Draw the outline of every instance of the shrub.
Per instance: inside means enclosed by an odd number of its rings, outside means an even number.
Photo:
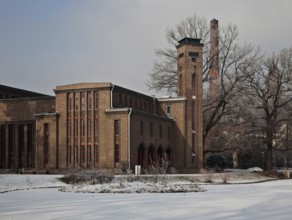
[[[70,174],[63,176],[65,177],[60,178],[60,180],[68,184],[100,184],[113,182],[112,181],[114,177],[112,175],[104,173],[99,171],[93,170],[78,170],[80,171],[75,171]]]
[[[220,177],[223,183],[226,184],[227,184],[230,178],[230,175],[226,173],[220,173]]]
[[[216,177],[215,175],[215,171],[213,169],[209,169],[209,170],[204,169],[201,173],[203,174],[203,181],[207,183],[212,183]]]
[[[206,165],[206,167],[214,169],[217,173],[218,172],[227,167],[228,163],[228,161],[226,157],[221,154],[216,153],[211,155],[207,158],[205,165]]]

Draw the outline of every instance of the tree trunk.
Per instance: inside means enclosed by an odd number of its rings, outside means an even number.
[[[267,143],[266,155],[265,160],[266,158],[265,162],[266,162],[265,166],[265,170],[269,171],[273,169],[272,162],[272,144]]]
[[[237,149],[235,148],[234,147],[232,152],[233,164],[233,168],[238,168],[238,164]]]

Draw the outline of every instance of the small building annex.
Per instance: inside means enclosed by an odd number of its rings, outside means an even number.
[[[199,39],[185,38],[180,41],[177,47],[178,65],[178,97],[155,98],[109,83],[82,83],[58,86],[54,90],[56,96],[50,96],[1,85],[0,87],[0,169],[15,169],[22,168],[34,170],[62,170],[81,167],[86,168],[92,167],[113,169],[120,163],[126,164],[128,168],[133,169],[136,164],[146,168],[166,154],[167,157],[176,168],[184,172],[203,167],[202,120],[202,45]]]

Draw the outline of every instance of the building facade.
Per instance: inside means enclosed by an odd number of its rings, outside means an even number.
[[[6,169],[29,168],[37,170],[57,170],[77,168],[87,168],[91,167],[113,169],[122,163],[132,170],[137,164],[145,168],[157,161],[165,155],[175,167],[184,172],[203,167],[202,124],[202,50],[203,46],[198,39],[184,38],[177,47],[178,55],[178,97],[155,98],[109,83],[85,83],[57,86],[54,91],[54,97],[26,91],[0,85],[0,114],[0,169]]]

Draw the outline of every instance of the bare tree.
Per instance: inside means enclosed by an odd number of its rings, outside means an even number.
[[[291,120],[292,85],[292,48],[281,50],[278,54],[274,54],[270,57],[266,58],[259,62],[253,73],[249,77],[248,84],[251,107],[255,110],[252,121],[253,125],[257,127],[259,132],[263,133],[262,137],[266,146],[265,159],[265,170],[272,170],[272,164],[273,148],[277,147],[274,144],[277,137],[281,126]]]
[[[209,42],[209,29],[207,21],[205,18],[201,18],[195,15],[193,15],[183,20],[178,24],[173,27],[166,28],[166,38],[168,43],[171,47],[161,49],[157,49],[155,52],[158,59],[154,63],[152,71],[149,75],[150,78],[147,82],[148,87],[157,91],[162,91],[166,90],[169,94],[176,93],[177,87],[177,54],[175,46],[177,45],[178,41],[186,37],[202,39],[202,41],[205,45],[204,50],[204,54],[207,54]],[[204,65],[204,73],[206,73],[209,67],[209,61],[205,60]],[[204,60],[209,58],[204,55]]]
[[[204,144],[209,133],[214,127],[218,123],[228,116],[234,116],[238,110],[238,101],[245,89],[242,85],[247,78],[260,57],[260,53],[259,49],[247,44],[240,46],[238,42],[238,35],[237,26],[229,24],[227,27],[222,29],[219,40],[219,78],[217,79],[218,87],[218,95],[210,97],[208,93],[205,93],[205,100],[203,108],[204,118],[204,134],[203,138]]]
[[[204,105],[203,103],[204,124],[204,129],[203,140],[206,153],[206,139],[211,130],[221,121],[228,116],[232,115],[235,111],[234,104],[244,90],[246,89],[241,86],[249,75],[260,56],[260,50],[248,44],[240,45],[238,41],[238,31],[236,25],[230,24],[220,29],[218,50],[219,56],[218,77],[217,81],[218,87],[216,96],[210,96],[208,93],[208,76],[213,63],[213,59],[218,59],[218,57],[213,57],[210,52],[210,30],[205,18],[198,18],[195,14],[194,16],[185,19],[175,26],[166,30],[166,38],[171,48],[161,49],[155,50],[159,60],[154,63],[153,72],[149,75],[150,79],[147,83],[150,89],[155,89],[159,91],[167,89],[170,93],[176,92],[177,80],[177,56],[175,48],[179,40],[186,37],[201,38],[204,44],[203,61]]]

